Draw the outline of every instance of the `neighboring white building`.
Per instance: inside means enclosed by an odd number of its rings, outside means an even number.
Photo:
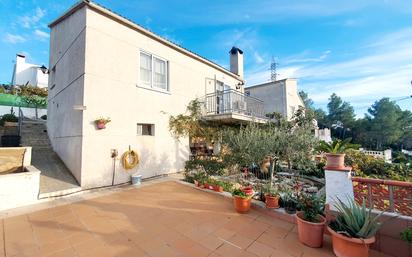
[[[264,113],[266,114],[275,112],[279,113],[284,117],[290,120],[295,112],[301,107],[305,107],[304,103],[299,95],[297,87],[297,80],[292,78],[285,79],[263,83],[263,84],[256,85],[245,88],[245,93],[253,97],[263,100],[264,104]]]
[[[27,63],[25,55],[21,54],[17,54],[12,77],[12,86],[21,85],[25,85],[27,84],[43,88],[48,86],[48,76],[47,67],[41,66],[34,64]]]
[[[230,54],[231,72],[212,62],[155,34],[99,5],[88,1],[81,1],[48,26],[51,28],[50,45],[50,70],[47,127],[52,146],[83,188],[111,185],[113,173],[115,173],[115,184],[130,181],[130,175],[135,172],[142,174],[144,178],[182,170],[189,155],[189,138],[177,139],[172,136],[168,127],[169,116],[184,113],[189,102],[195,98],[204,99],[205,117],[221,122],[242,122],[261,117],[256,110],[263,110],[263,103],[256,99],[249,100],[243,93],[243,53],[235,47]],[[119,158],[129,147],[137,151],[141,162],[136,169],[127,172],[121,164]],[[111,121],[104,130],[97,130],[94,121],[100,117],[110,117]],[[113,159],[111,153],[118,151],[119,157]]]

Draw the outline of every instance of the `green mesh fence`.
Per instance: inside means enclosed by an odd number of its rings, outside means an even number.
[[[30,108],[35,108],[35,106],[27,103],[19,96],[8,94],[4,94],[0,93],[0,105],[7,106],[25,107]],[[45,106],[37,106],[37,108],[44,109],[48,108],[47,107],[47,105],[43,105]]]

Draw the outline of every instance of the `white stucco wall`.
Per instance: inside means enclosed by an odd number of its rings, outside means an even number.
[[[203,97],[208,89],[206,85],[215,78],[234,88],[241,81],[211,66],[190,57],[160,42],[91,9],[84,7],[73,15],[86,15],[80,19],[86,20],[85,41],[79,41],[79,44],[85,43],[84,58],[79,50],[72,52],[68,51],[63,59],[71,59],[70,55],[80,54],[75,60],[84,60],[84,66],[80,63],[63,62],[61,67],[57,66],[56,81],[65,79],[57,78],[59,69],[69,73],[82,74],[78,65],[84,68],[82,79],[78,79],[78,84],[74,83],[68,86],[66,82],[60,82],[67,87],[52,98],[55,103],[49,104],[49,113],[48,124],[53,147],[76,177],[83,188],[108,185],[112,184],[113,162],[110,149],[118,149],[119,156],[115,163],[116,175],[115,184],[130,181],[130,175],[138,171],[144,178],[181,170],[189,155],[188,137],[178,140],[171,136],[168,127],[169,116],[184,113],[189,102],[197,97]],[[139,81],[139,70],[140,50],[151,53],[168,61],[170,92],[160,92],[144,88]],[[140,157],[140,164],[135,170],[125,171],[118,158],[130,147],[138,152]],[[67,32],[58,24],[52,27],[51,41],[67,41],[73,31],[79,31],[84,24],[78,23],[66,28]],[[137,123],[155,124],[155,136],[137,136]],[[102,116],[112,119],[105,130],[97,130],[93,121]],[[84,105],[84,111],[73,110],[73,105]],[[69,17],[62,22],[69,22],[73,18]],[[51,55],[57,50],[54,46]],[[61,34],[52,32],[61,30]],[[76,49],[83,49],[80,44]],[[52,64],[55,57],[51,57]],[[79,69],[73,73],[72,69]],[[59,102],[59,109],[55,106]]]
[[[326,202],[332,210],[337,210],[334,206],[338,198],[344,203],[348,203],[354,199],[354,194],[352,181],[350,169],[345,170],[347,171],[339,170],[331,170],[325,169],[325,180],[326,198]]]
[[[30,85],[37,86],[42,88],[47,87],[48,83],[48,74],[42,72],[39,68],[42,65],[31,64],[26,62],[26,58],[22,55],[17,55],[12,78],[12,85],[24,85],[28,83]]]
[[[251,96],[255,97],[264,101],[264,110],[265,114],[275,112],[279,113],[284,117],[288,119],[292,118],[294,112],[298,110],[299,106],[305,106],[299,96],[297,86],[297,80],[289,78],[289,79],[280,80],[275,82],[269,82],[245,88],[245,91],[249,91]]]
[[[28,172],[17,173],[2,175],[0,177],[0,211],[34,203],[37,201],[39,192],[40,178],[40,171],[33,166],[29,166],[25,168],[28,169]]]
[[[85,38],[86,12],[83,8],[60,23],[51,30],[50,39],[50,56],[49,65],[50,69],[49,84],[48,107],[48,117],[47,122],[48,134],[54,150],[60,157],[73,174],[79,183],[81,182],[81,165],[82,143],[82,122],[83,112],[74,110],[74,106],[83,106],[83,97],[85,57],[84,58],[85,46]]]

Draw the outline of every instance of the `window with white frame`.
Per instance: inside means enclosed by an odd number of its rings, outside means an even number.
[[[154,136],[155,131],[155,127],[154,124],[150,124],[138,123],[137,126],[137,135],[146,136]]]
[[[164,90],[169,91],[168,84],[168,65],[167,61],[163,59],[144,52],[140,52],[140,80],[142,85],[156,89]]]

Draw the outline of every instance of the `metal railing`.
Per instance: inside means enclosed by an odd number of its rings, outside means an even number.
[[[352,177],[353,182],[355,198],[358,203],[362,203],[362,201],[366,201],[366,206],[376,209],[389,212],[393,212],[408,216],[412,216],[412,182],[408,182],[400,181],[377,179],[357,177]]]
[[[263,101],[232,89],[208,94],[205,97],[205,115],[228,114],[239,114],[254,117],[260,118],[264,118],[264,110]]]
[[[18,135],[21,136],[21,132],[22,124],[24,117],[23,111],[22,111],[21,107],[19,107],[18,112]]]

